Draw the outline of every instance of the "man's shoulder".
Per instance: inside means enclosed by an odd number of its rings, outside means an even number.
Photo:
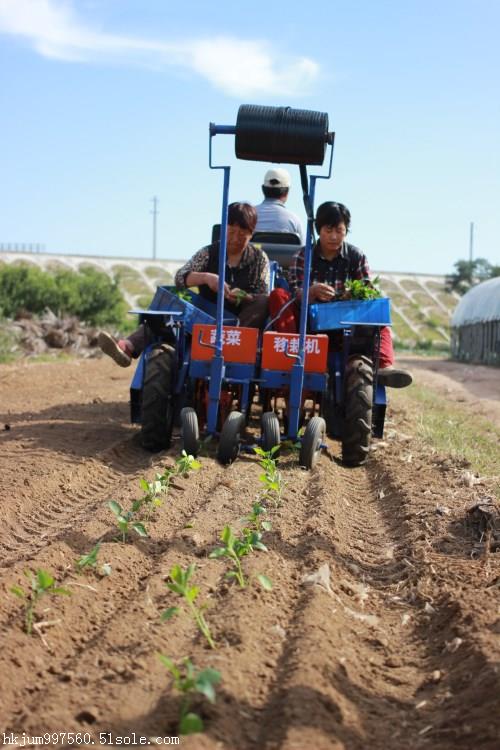
[[[365,255],[361,249],[354,245],[346,242],[345,245],[346,251],[346,255],[351,258],[359,259]]]

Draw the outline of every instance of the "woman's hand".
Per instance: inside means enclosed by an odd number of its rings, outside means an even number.
[[[317,300],[321,302],[325,302],[330,301],[335,297],[335,289],[329,285],[324,283],[316,283],[311,285],[309,289],[309,301],[313,301]]]
[[[207,272],[203,274],[204,280],[202,283],[206,284],[214,293],[218,293],[219,278],[218,274],[210,273]],[[228,284],[225,281],[224,286],[224,296],[230,300],[231,290]]]
[[[238,305],[243,302],[247,303],[253,301],[253,296],[245,291],[238,288],[234,288],[230,290],[229,295],[225,295],[228,297],[229,301]]]

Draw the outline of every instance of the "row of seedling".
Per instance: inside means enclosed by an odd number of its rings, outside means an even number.
[[[200,468],[200,464],[183,450],[181,457],[176,461],[174,467],[166,468],[163,474],[156,474],[155,478],[151,483],[144,479],[140,479],[140,486],[145,494],[139,499],[134,501],[130,510],[126,512],[116,501],[109,501],[108,506],[113,513],[120,533],[121,541],[126,542],[130,532],[134,531],[140,536],[147,536],[146,528],[138,516],[145,511],[148,520],[151,516],[152,512],[162,504],[161,496],[167,494],[172,478],[182,476],[186,476],[192,471]],[[29,583],[26,589],[18,585],[12,586],[10,591],[24,602],[24,611],[25,630],[28,635],[32,634],[36,616],[36,609],[41,598],[48,595],[71,595],[71,591],[66,588],[58,586],[52,573],[41,568],[33,572],[27,569],[24,574]],[[99,540],[90,552],[80,556],[75,562],[75,567],[78,572],[88,569],[93,569],[103,576],[111,574],[111,567],[110,563],[105,563],[98,568],[98,559],[101,543]]]
[[[210,558],[225,559],[229,567],[225,578],[235,581],[241,588],[247,588],[249,580],[243,569],[242,559],[255,551],[266,552],[267,548],[262,540],[264,532],[271,530],[271,523],[267,518],[268,509],[265,504],[277,506],[281,505],[282,478],[276,463],[277,447],[267,452],[259,448],[254,449],[260,458],[259,464],[263,472],[260,477],[263,487],[258,500],[254,502],[250,513],[242,519],[245,524],[238,534],[229,525],[225,526],[220,537],[222,545],[217,547],[209,554]],[[172,468],[168,468],[161,474],[156,474],[153,481],[140,480],[140,486],[144,493],[142,497],[133,501],[130,510],[126,511],[115,501],[109,501],[108,505],[115,517],[121,541],[126,542],[131,531],[142,537],[148,536],[143,520],[150,520],[152,515],[162,504],[162,499],[168,492],[172,479],[177,476],[185,476],[201,467],[198,461],[184,452]],[[160,653],[159,658],[172,675],[174,688],[182,695],[178,732],[185,734],[203,731],[202,717],[190,710],[195,693],[200,693],[214,704],[216,698],[214,686],[220,682],[220,672],[209,668],[197,671],[188,656],[179,663]],[[171,569],[167,585],[171,592],[177,594],[181,600],[181,604],[169,607],[160,617],[166,622],[184,611],[191,617],[210,648],[215,648],[216,644],[205,616],[206,604],[197,604],[201,588],[192,582],[196,567],[193,563],[184,569],[177,564]],[[34,627],[35,611],[40,598],[45,595],[71,595],[68,589],[57,585],[53,576],[48,572],[40,569],[33,573],[27,570],[25,574],[30,582],[30,588],[26,591],[19,586],[12,587],[11,591],[25,602],[25,631],[31,636]],[[98,556],[101,542],[97,542],[90,552],[80,557],[75,563],[77,570],[92,569],[102,575],[109,575],[112,567],[107,562],[98,569]],[[255,579],[266,590],[272,590],[272,582],[265,574],[258,574]]]
[[[263,541],[263,534],[271,529],[271,523],[267,518],[268,509],[264,503],[272,504],[276,507],[280,505],[283,486],[282,478],[277,466],[276,457],[278,446],[267,452],[259,448],[254,449],[260,458],[260,466],[263,471],[260,477],[263,487],[258,500],[253,503],[251,512],[243,518],[244,526],[238,534],[229,525],[225,526],[220,537],[222,544],[211,551],[208,558],[217,559],[225,559],[229,568],[225,575],[226,579],[234,581],[242,588],[246,588],[250,581],[243,569],[243,558],[254,552],[266,552],[267,548]],[[203,731],[203,719],[190,709],[195,693],[202,693],[211,703],[215,703],[216,697],[214,686],[219,683],[221,676],[217,670],[207,669],[197,672],[190,658],[186,657],[179,663],[160,653],[159,658],[171,673],[173,680],[173,686],[182,696],[178,728],[180,735]],[[181,603],[167,608],[160,617],[165,622],[183,613],[188,615],[193,621],[210,648],[216,648],[216,643],[205,615],[207,603],[197,604],[201,588],[193,583],[196,566],[192,564],[184,569],[179,565],[172,566],[166,586],[179,597]],[[266,590],[272,590],[272,582],[265,574],[258,574],[255,579]]]

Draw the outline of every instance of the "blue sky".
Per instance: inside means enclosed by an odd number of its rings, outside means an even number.
[[[0,0],[0,242],[40,242],[51,252],[151,257],[152,246],[152,196],[159,196],[158,258],[186,258],[210,239],[211,225],[220,219],[221,174],[208,169],[208,123],[235,124],[239,104],[283,105],[326,112],[336,139],[332,180],[318,182],[317,201],[338,200],[347,204],[352,214],[351,242],[363,248],[374,270],[449,273],[455,260],[468,256],[469,224],[475,222],[475,254],[500,264],[500,57],[498,39],[500,4],[497,0],[392,0],[367,0],[272,3],[258,0],[246,5],[226,2],[150,0]],[[214,138],[216,156],[233,164],[230,199],[260,202],[262,176],[269,165],[235,160],[232,136]],[[297,167],[291,167],[292,189],[288,206],[303,217]]]

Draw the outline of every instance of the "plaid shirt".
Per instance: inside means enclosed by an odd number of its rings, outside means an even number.
[[[251,294],[269,294],[269,282],[270,276],[269,261],[266,254],[258,247],[249,243],[244,250],[237,268],[245,278],[240,288]],[[190,272],[205,272],[209,270],[210,258],[210,246],[206,246],[200,250],[178,270],[175,276],[175,284],[178,289],[186,288],[186,279]],[[234,268],[226,263],[225,280],[230,286],[234,288]]]
[[[366,257],[359,249],[350,244],[343,242],[340,252],[335,258],[328,260],[322,256],[319,241],[312,251],[310,285],[317,283],[326,283],[334,288],[337,296],[343,296],[346,281],[357,280],[363,280],[367,282],[370,280],[370,271]],[[295,257],[289,272],[289,283],[291,292],[295,295],[298,289],[302,288],[304,277],[304,249],[301,249]]]

